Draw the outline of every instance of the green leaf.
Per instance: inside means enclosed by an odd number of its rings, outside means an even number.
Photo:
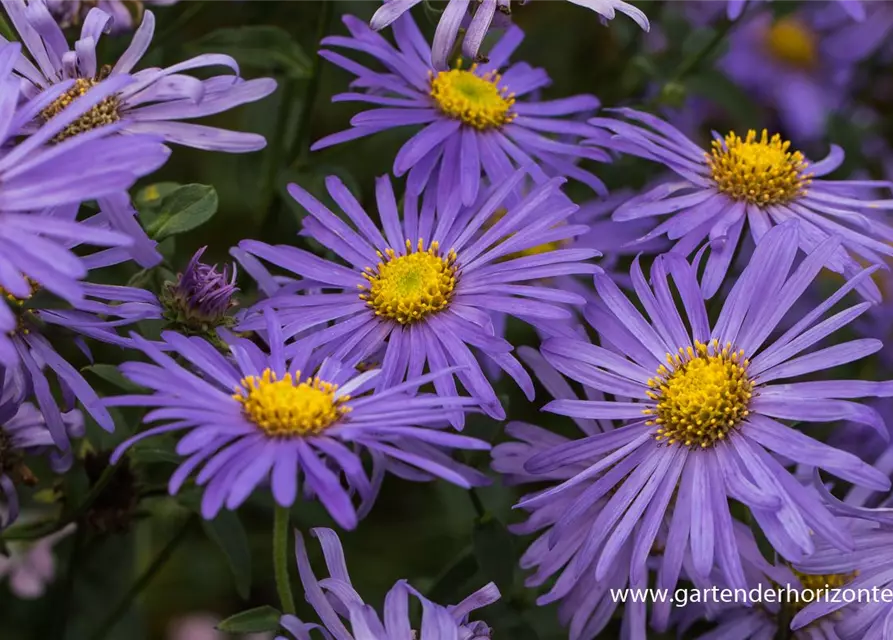
[[[152,238],[159,242],[169,237],[191,231],[206,222],[216,213],[218,206],[218,197],[214,188],[208,185],[188,184],[177,188],[163,196],[157,206],[158,212],[157,217],[148,224],[147,231]]]
[[[472,548],[468,547],[454,560],[436,580],[432,587],[427,592],[428,597],[435,602],[457,601],[457,597],[478,571],[478,564]]]
[[[274,632],[279,629],[279,621],[282,615],[280,611],[270,606],[262,606],[236,614],[224,620],[217,625],[218,630],[228,633],[253,633]]]
[[[483,576],[497,585],[502,593],[509,593],[513,588],[515,569],[515,558],[513,546],[513,537],[499,520],[490,516],[484,516],[475,527],[473,534],[474,553]]]
[[[247,599],[250,594],[252,568],[248,537],[240,520],[236,513],[229,511],[223,511],[212,521],[202,521],[206,533],[220,548],[226,557],[232,573],[237,591],[243,599]],[[268,629],[258,629],[255,631],[264,631]]]
[[[312,63],[298,42],[286,30],[273,26],[254,25],[242,27],[218,29],[191,44],[191,48],[201,52],[214,53],[225,53],[234,57],[240,64],[249,66],[261,71],[274,73],[278,72],[295,79],[305,79],[311,76]]]
[[[95,364],[81,368],[82,372],[88,371],[109,383],[122,390],[130,392],[140,392],[146,390],[142,387],[135,384],[124,377],[116,366],[105,364]]]

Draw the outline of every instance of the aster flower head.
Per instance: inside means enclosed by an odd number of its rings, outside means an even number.
[[[798,246],[798,222],[791,221],[769,230],[727,298],[718,318],[711,326],[692,266],[673,253],[656,258],[649,287],[636,261],[631,272],[635,293],[647,313],[645,317],[608,277],[595,276],[600,303],[589,306],[585,314],[600,336],[601,346],[557,337],[543,343],[542,354],[558,371],[596,391],[613,395],[614,400],[555,399],[544,410],[577,418],[623,421],[623,426],[559,445],[531,457],[523,466],[529,474],[568,473],[569,479],[519,503],[525,509],[542,507],[581,492],[564,511],[552,534],[551,545],[579,547],[550,570],[561,573],[548,597],[563,598],[589,573],[598,581],[616,569],[617,553],[633,541],[628,567],[632,584],[647,576],[647,558],[662,526],[667,526],[656,586],[672,590],[679,578],[683,559],[690,554],[693,576],[707,577],[715,566],[731,588],[747,586],[727,500],[731,497],[749,508],[756,522],[780,556],[795,563],[814,552],[819,540],[843,550],[852,549],[852,538],[819,497],[801,485],[778,459],[820,467],[852,483],[886,492],[889,478],[851,454],[823,444],[779,420],[802,421],[803,425],[848,419],[886,431],[878,412],[850,399],[891,395],[893,383],[840,380],[797,382],[792,379],[865,357],[882,347],[877,340],[853,340],[812,351],[815,345],[865,311],[869,303],[859,303],[822,320],[823,316],[873,270],[863,271],[772,341],[769,337],[822,268],[825,257],[839,244],[835,237],[822,243],[791,272]],[[593,514],[591,506],[607,496],[605,503]],[[671,280],[682,303],[675,302]]]
[[[435,33],[432,51],[432,59],[436,69],[445,71],[448,67],[448,59],[455,46],[460,29],[464,30],[462,55],[470,59],[486,61],[487,57],[479,54],[480,47],[489,30],[510,24],[511,0],[483,0],[479,3],[468,0],[450,0],[442,14]],[[593,10],[604,20],[612,20],[618,11],[630,17],[646,32],[651,27],[644,13],[629,3],[622,0],[569,0],[574,4]],[[371,27],[377,31],[392,24],[422,0],[385,0],[383,5],[374,14],[370,23]]]
[[[551,82],[546,72],[523,63],[509,64],[509,58],[524,38],[522,30],[512,26],[494,47],[487,62],[468,64],[460,60],[455,68],[438,70],[431,63],[429,46],[411,17],[407,15],[394,22],[395,47],[355,17],[345,16],[344,21],[352,37],[334,36],[323,39],[321,56],[357,76],[351,86],[357,90],[334,96],[333,101],[357,101],[377,106],[352,118],[352,128],[323,138],[311,147],[316,150],[397,127],[422,125],[422,129],[403,146],[395,158],[393,169],[396,176],[407,175],[407,192],[417,195],[428,188],[437,193],[438,209],[443,212],[474,203],[483,185],[482,175],[494,186],[508,178],[516,167],[524,166],[539,183],[550,175],[574,178],[600,194],[607,193],[600,180],[574,163],[581,158],[608,162],[609,157],[603,150],[581,146],[573,142],[601,133],[578,120],[594,113],[600,104],[594,96],[582,95],[551,101],[536,100],[533,93]],[[374,71],[351,60],[332,49],[358,50],[374,57],[385,66],[386,72]]]
[[[201,262],[201,258],[207,247],[203,247],[194,254],[184,271],[177,275],[176,281],[166,283],[161,298],[165,310],[164,315],[166,320],[179,330],[188,334],[209,334],[216,327],[231,324],[227,314],[236,303],[233,297],[237,290],[236,283],[237,272],[234,266],[224,265],[222,272],[217,270],[217,265],[211,265]]]
[[[353,586],[345,562],[343,548],[335,531],[325,528],[311,529],[311,534],[320,541],[329,576],[319,581],[313,571],[301,533],[296,531],[296,552],[298,568],[306,599],[318,616],[323,625],[305,623],[293,615],[282,616],[281,626],[300,640],[308,638],[311,630],[321,630],[326,637],[332,636],[341,640],[439,640],[450,638],[461,640],[489,640],[492,631],[484,621],[469,621],[469,614],[500,599],[499,589],[491,582],[456,605],[443,606],[430,601],[403,580],[397,582],[387,594],[382,615],[365,602]],[[421,625],[413,624],[410,617],[410,596],[418,600],[422,608]]]
[[[811,162],[779,136],[751,130],[742,136],[734,132],[713,141],[710,150],[700,148],[675,128],[650,114],[624,108],[617,111],[629,121],[600,118],[589,121],[617,134],[612,144],[622,152],[663,164],[680,178],[659,185],[619,207],[614,214],[616,221],[661,216],[665,219],[643,238],[648,239],[664,235],[675,242],[672,251],[687,256],[708,239],[710,248],[702,281],[703,294],[711,298],[722,284],[746,225],[755,242],[759,243],[771,227],[793,218],[801,223],[798,238],[802,251],[809,252],[830,236],[839,236],[842,242],[826,260],[827,268],[850,277],[861,269],[860,261],[883,265],[885,256],[893,255],[893,229],[882,221],[880,213],[893,209],[893,199],[876,199],[877,192],[893,191],[893,184],[885,181],[830,180],[821,178],[841,166],[845,153],[835,145],[824,160]],[[871,300],[880,301],[880,292],[869,278],[860,282],[860,292]]]
[[[92,8],[83,22],[80,37],[72,48],[50,13],[44,0],[3,0],[2,4],[31,57],[21,55],[15,65],[24,96],[30,99],[64,82],[66,89],[44,103],[42,110],[30,113],[31,121],[25,132],[65,117],[67,125],[59,130],[52,141],[58,143],[111,124],[118,125],[120,133],[142,133],[156,135],[168,142],[209,150],[239,153],[257,150],[265,146],[265,138],[256,134],[229,131],[185,121],[219,113],[243,104],[256,101],[270,94],[277,87],[274,80],[265,78],[246,81],[239,77],[239,66],[231,57],[218,54],[204,54],[164,69],[151,68],[133,71],[151,45],[155,24],[153,13],[146,11],[129,47],[113,66],[99,67],[96,48],[102,34],[110,28],[113,16],[97,8]],[[134,241],[129,254],[143,267],[154,266],[162,259],[155,246],[138,224],[128,196],[120,191],[98,199],[103,215],[113,228],[131,236]],[[104,87],[105,98],[75,118],[66,117],[78,98],[94,88]],[[186,71],[216,66],[228,67],[234,75],[221,75],[202,80],[186,75]],[[91,159],[83,161],[89,167]]]
[[[154,363],[129,362],[121,366],[123,374],[152,393],[107,399],[109,406],[153,406],[145,421],[161,423],[124,442],[113,455],[113,463],[137,441],[174,431],[187,431],[176,448],[185,461],[171,477],[169,487],[173,495],[196,469],[196,482],[203,487],[202,514],[210,520],[223,507],[237,509],[258,486],[269,485],[277,504],[290,507],[298,498],[299,487],[303,498],[320,500],[340,527],[355,528],[359,516],[370,510],[385,472],[416,480],[440,478],[463,487],[486,484],[486,476],[449,458],[450,449],[489,449],[483,441],[444,431],[443,409],[464,410],[474,403],[468,398],[443,399],[413,391],[423,384],[442,377],[443,372],[417,378],[377,393],[368,393],[378,370],[361,374],[330,359],[314,368],[313,355],[299,350],[287,359],[276,319],[269,315],[266,331],[270,341],[268,354],[247,339],[227,336],[231,359],[226,358],[207,340],[165,331],[161,347],[134,335],[134,342]],[[189,370],[162,352],[162,348],[192,364]],[[363,452],[372,459],[371,479],[364,466]],[[355,495],[361,502],[359,509],[354,504]]]
[[[890,560],[893,546],[893,505],[888,495],[877,509],[866,508],[868,494],[851,490],[842,501],[834,497],[823,484],[818,472],[814,470],[814,484],[846,524],[854,540],[854,548],[842,552],[823,543],[818,545],[814,554],[796,563],[794,567],[798,574],[814,580],[821,587],[823,581],[835,587],[844,586],[857,596],[856,601],[851,598],[827,598],[799,608],[791,623],[791,628],[807,638],[816,627],[833,629],[833,638],[843,640],[856,640],[886,637],[893,614],[893,604],[876,595],[893,590],[893,564]],[[889,448],[882,457],[890,458]]]
[[[893,11],[882,2],[861,6],[862,12],[869,11],[872,19],[855,23],[844,9],[845,3],[813,2],[783,16],[774,16],[771,11],[761,12],[746,20],[731,33],[727,52],[718,64],[735,82],[758,100],[777,111],[784,130],[797,141],[819,140],[824,136],[827,118],[846,105],[851,92],[856,63],[865,58],[882,43],[886,32],[893,28]]]
[[[563,223],[578,208],[560,193],[561,179],[554,179],[535,189],[492,225],[493,216],[514,194],[524,174],[519,171],[488,194],[480,205],[452,216],[434,216],[434,205],[428,198],[419,210],[417,199],[407,195],[401,221],[389,178],[378,179],[376,194],[383,235],[340,180],[328,178],[328,192],[352,223],[346,223],[299,187],[290,185],[289,192],[310,214],[303,221],[305,233],[337,254],[339,262],[325,260],[295,247],[244,240],[233,253],[244,265],[246,254],[285,269],[319,288],[302,294],[278,293],[258,306],[275,308],[283,324],[283,336],[321,349],[335,358],[354,365],[384,349],[379,390],[422,373],[426,365],[432,371],[458,365],[456,376],[489,415],[501,419],[505,414],[472,349],[512,377],[530,398],[533,392],[532,381],[511,353],[512,346],[494,331],[491,314],[509,314],[551,333],[556,321],[572,318],[567,306],[586,302],[580,295],[552,288],[541,280],[560,275],[597,273],[601,269],[587,261],[600,254],[593,249],[560,249],[524,256],[524,251],[548,243],[570,240],[586,230],[583,226]],[[445,398],[457,395],[452,375],[435,380],[436,393]],[[243,330],[261,329],[265,319],[256,311],[238,326]],[[451,421],[461,427],[464,415],[453,411]]]
[[[0,500],[3,504],[4,517],[0,519],[0,530],[17,519],[19,512],[17,485],[33,485],[37,480],[27,465],[26,456],[47,456],[53,472],[60,473],[68,470],[73,462],[70,451],[62,452],[55,445],[54,439],[41,412],[34,405],[22,401],[21,389],[0,369],[0,382],[4,383],[0,391]],[[67,437],[81,437],[85,431],[81,412],[72,411],[62,416]]]

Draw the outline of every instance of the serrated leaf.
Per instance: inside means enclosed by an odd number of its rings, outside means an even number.
[[[216,213],[218,206],[218,197],[216,191],[211,185],[189,184],[177,188],[163,196],[157,207],[158,211],[157,217],[148,224],[147,229],[148,234],[157,242],[161,242],[167,238],[190,231],[205,223]]]
[[[229,511],[222,511],[214,520],[202,521],[206,533],[220,548],[226,557],[233,576],[237,592],[244,599],[249,598],[251,583],[251,554],[247,535],[241,522],[236,513]],[[259,629],[256,631],[263,631],[267,629]]]
[[[476,525],[473,534],[473,544],[475,557],[484,578],[493,582],[497,585],[502,593],[509,593],[512,589],[514,581],[515,566],[514,543],[512,536],[504,525],[497,519],[490,516],[484,516]]]
[[[90,372],[109,383],[122,390],[130,392],[138,392],[145,391],[145,389],[125,378],[116,366],[105,364],[95,364],[81,368],[82,372]]]
[[[277,609],[269,606],[262,606],[236,614],[224,620],[217,625],[218,630],[228,633],[237,633],[241,634],[252,633],[275,632],[279,627],[279,621],[282,615]]]
[[[229,54],[241,64],[269,72],[279,72],[295,79],[302,79],[310,77],[312,65],[310,60],[298,42],[285,30],[275,26],[253,25],[243,27],[218,29],[193,43],[190,47],[202,52]]]

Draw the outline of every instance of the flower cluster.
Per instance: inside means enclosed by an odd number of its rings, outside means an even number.
[[[846,600],[674,603],[666,594],[682,589],[780,590],[816,596],[842,589],[893,590],[893,449],[890,445],[889,267],[893,251],[892,129],[878,105],[891,98],[868,71],[893,59],[893,2],[727,3],[708,9],[682,5],[641,44],[651,26],[643,11],[622,0],[572,0],[610,21],[618,11],[632,18],[607,30],[625,58],[619,93],[565,95],[565,81],[519,58],[525,37],[509,0],[449,0],[430,30],[413,19],[416,0],[384,0],[367,22],[350,14],[329,34],[331,6],[320,6],[319,57],[310,59],[285,29],[271,25],[223,28],[193,43],[170,40],[204,5],[177,6],[157,38],[154,8],[175,2],[0,0],[0,564],[16,596],[38,599],[54,576],[53,545],[73,545],[64,588],[71,592],[82,556],[108,538],[188,509],[195,513],[92,637],[104,638],[199,518],[224,551],[247,598],[251,551],[237,513],[272,514],[274,577],[282,611],[264,606],[221,622],[223,632],[265,631],[304,640],[475,640],[532,637],[535,605],[553,604],[570,639],[646,638],[650,631],[706,638],[891,638],[893,599],[854,604]],[[471,524],[450,515],[449,532],[472,538],[439,579],[375,564],[388,590],[381,608],[366,603],[366,580],[351,581],[337,528],[363,537],[395,509],[388,541],[413,540],[425,522],[391,492],[442,491],[444,504],[466,492],[476,513]],[[687,96],[702,65],[712,65],[767,118],[721,117],[722,128],[709,134],[717,110]],[[669,76],[641,56],[671,56],[684,17],[711,36]],[[198,153],[258,154],[240,162],[231,158],[218,188],[168,179],[199,174]],[[341,110],[314,112],[323,71],[350,83],[330,101],[367,105],[344,124]],[[832,124],[849,107],[866,116],[872,139],[856,146]],[[316,621],[293,603],[287,552],[293,534],[302,589]],[[319,540],[327,575],[319,579],[295,521]],[[225,128],[247,104],[246,131]],[[224,246],[207,226],[219,207]],[[356,163],[370,166],[366,181],[348,179]],[[515,557],[511,534],[533,538]],[[524,591],[515,582],[516,567],[529,572]],[[226,9],[251,18],[255,6]],[[547,2],[522,10],[552,12]]]

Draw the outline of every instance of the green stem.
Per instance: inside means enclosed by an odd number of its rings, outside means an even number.
[[[296,155],[292,165],[297,165],[306,160],[310,148],[309,139],[311,130],[312,117],[316,100],[320,85],[322,58],[318,54],[314,56],[310,79],[304,95],[301,117],[295,138],[295,147],[290,150]],[[328,0],[323,0],[318,21],[317,42],[321,41],[328,33],[333,11],[333,3]]]
[[[283,613],[295,615],[296,611],[289,576],[289,555],[288,551],[289,539],[289,509],[276,505],[274,515],[273,538],[273,556],[275,581]]]
[[[479,520],[483,518],[488,513],[482,501],[475,488],[471,488],[468,490],[468,494]]]
[[[151,582],[168,561],[180,544],[186,537],[197,517],[193,514],[185,521],[180,530],[176,533],[159,553],[152,562],[131,586],[117,606],[105,619],[94,634],[90,636],[91,640],[101,640],[107,637],[117,624],[130,608],[135,600]]]
[[[687,57],[676,69],[670,78],[666,81],[661,89],[648,103],[647,107],[653,107],[660,101],[667,87],[681,83],[686,78],[700,67],[701,63],[713,53],[725,39],[735,26],[740,23],[747,11],[747,6],[740,16],[734,20],[725,20],[719,25],[711,39],[702,47]]]
[[[82,503],[70,513],[55,521],[42,523],[37,526],[26,526],[12,527],[0,536],[4,541],[25,540],[35,540],[59,531],[69,524],[79,520],[84,516],[109,484],[118,468],[117,464],[106,467],[100,477],[90,490]]]

